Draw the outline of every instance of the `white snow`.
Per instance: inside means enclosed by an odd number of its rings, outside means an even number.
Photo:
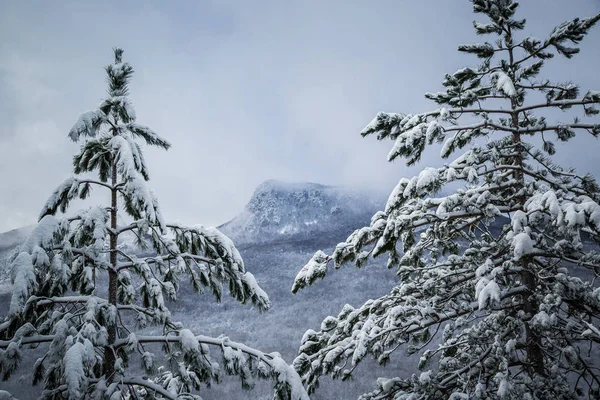
[[[111,138],[108,144],[113,151],[115,151],[115,155],[117,162],[117,169],[124,179],[133,179],[139,177],[138,168],[140,154],[134,143],[121,136],[118,135]]]
[[[21,252],[11,264],[12,274],[12,285],[13,283],[12,294],[9,309],[9,315],[19,314],[37,283],[31,256],[25,252]]]
[[[439,110],[439,118],[443,121],[447,120],[449,118],[450,114],[448,110],[444,107],[441,107]]]
[[[104,246],[107,236],[107,230],[108,212],[105,207],[95,206],[86,211],[80,213],[81,220],[79,222],[79,227],[89,227],[92,231],[95,248],[101,250]],[[80,231],[75,232],[76,237]]]
[[[309,261],[298,273],[295,279],[294,287],[307,285],[313,282],[316,277],[320,277],[325,275],[327,271],[327,257],[325,253],[320,250],[318,250]]]
[[[421,384],[425,384],[430,382],[432,378],[431,379],[432,372],[431,370],[427,370],[429,371],[422,372],[419,377],[419,381]]]
[[[244,272],[244,264],[241,256],[239,252],[233,243],[233,241],[227,236],[214,227],[205,227],[202,225],[196,225],[190,228],[195,231],[199,234],[207,238],[225,251],[226,256],[231,259],[233,263],[237,265],[240,271]]]
[[[504,378],[503,377],[498,385],[497,396],[502,399],[503,398],[507,397],[509,393],[510,385],[508,381]]]
[[[55,189],[46,202],[43,207],[39,217],[40,219],[44,217],[47,213],[58,206],[60,201],[65,197],[70,200],[77,196],[79,187],[79,180],[74,177],[70,177],[65,180]]]
[[[514,84],[509,76],[505,72],[501,71],[497,71],[492,74],[492,79],[496,79],[496,89],[502,91],[506,95],[513,98],[516,94],[516,90]]]
[[[422,170],[418,177],[417,185],[417,193],[423,193],[423,191],[439,180],[439,171],[435,168],[427,167]]]
[[[487,304],[488,300],[491,302],[499,303],[501,299],[500,294],[500,289],[497,283],[493,280],[489,280],[485,278],[481,278],[476,285],[476,297],[478,298],[478,302],[479,310],[483,310]]]
[[[16,400],[12,395],[12,394],[6,391],[2,390],[0,390],[0,400]]]
[[[408,178],[401,178],[399,182],[395,187],[389,197],[386,204],[385,211],[387,214],[398,205],[402,200],[404,196],[403,195],[405,189],[409,182]]]
[[[271,353],[272,358],[271,362],[271,366],[277,377],[278,382],[289,384],[291,395],[290,400],[310,400],[299,376],[292,366],[286,364],[284,360],[280,357],[278,353]]]
[[[553,319],[547,312],[542,310],[536,314],[535,314],[531,320],[531,325],[540,328],[550,328],[553,323]]]
[[[484,263],[477,268],[476,273],[476,277],[479,278],[483,277],[493,269],[494,265],[492,260],[488,258]]]
[[[378,113],[363,129],[361,132],[361,134],[366,134],[366,133],[371,131],[372,130],[377,126],[380,119],[380,114],[382,114],[383,113]],[[374,132],[377,133],[379,132]]]
[[[508,353],[512,352],[515,348],[517,343],[515,339],[511,339],[506,343],[505,348],[505,352]]]
[[[260,302],[264,304],[266,308],[270,308],[270,301],[268,296],[266,292],[260,287],[253,274],[249,272],[245,272],[245,273],[241,275],[241,279],[249,293],[250,296],[256,296]]]
[[[157,199],[144,180],[138,175],[134,176],[125,182],[123,189],[126,194],[131,200],[134,205],[145,214],[145,217],[150,223],[159,225],[163,231],[166,228],[159,208]]]
[[[600,230],[600,206],[592,199],[586,196],[582,196],[582,202],[580,206],[584,211],[591,226],[596,230]]]
[[[181,337],[180,342],[182,349],[184,353],[194,353],[198,352],[199,347],[199,343],[194,334],[188,329],[183,329],[179,331],[179,336]]]
[[[63,357],[65,379],[70,399],[75,400],[83,398],[84,391],[87,380],[86,369],[95,360],[95,354],[93,345],[89,340],[84,339],[83,343],[78,341],[72,343],[74,339],[68,336],[66,345],[70,346]]]
[[[450,155],[450,151],[455,139],[454,135],[453,137],[448,138],[444,143],[441,150],[440,151],[440,156],[443,158],[445,158],[449,156]]]
[[[401,381],[399,378],[395,378],[389,379],[381,377],[377,379],[377,383],[378,387],[380,387],[383,392],[386,392],[393,388],[395,384]]]
[[[571,228],[585,226],[585,215],[582,211],[580,205],[575,203],[568,203],[563,206],[564,216],[564,222],[566,222],[567,226]]]
[[[78,141],[81,136],[85,136],[94,137],[97,133],[101,126],[102,122],[104,122],[107,116],[99,109],[94,110],[88,111],[80,115],[75,123],[71,129],[69,133],[69,137],[74,141]]]
[[[143,137],[145,141],[149,144],[156,145],[167,148],[171,146],[170,143],[161,137],[150,128],[146,126],[131,122],[124,126],[134,135]]]
[[[522,232],[513,237],[512,241],[514,258],[516,260],[520,260],[522,257],[534,252],[534,244],[528,233]]]
[[[417,144],[416,142],[422,138],[427,128],[427,123],[420,123],[404,132],[397,137],[392,148],[388,154],[388,161],[392,160],[400,153],[403,148],[410,148],[416,146]]]
[[[21,251],[32,253],[36,247],[41,247],[43,248],[49,246],[55,233],[60,228],[60,223],[54,216],[46,215],[39,222],[29,235],[25,242],[21,247]]]
[[[441,130],[441,128],[437,120],[433,120],[428,123],[426,133],[426,139],[427,141],[431,141],[436,134]]]
[[[527,216],[523,211],[519,210],[516,210],[512,218],[512,228],[513,232],[517,234],[523,232],[524,228],[528,225],[528,221]]]
[[[560,205],[555,191],[548,191],[542,195],[542,202],[547,210],[549,211],[553,218],[557,219],[561,217],[562,213]]]

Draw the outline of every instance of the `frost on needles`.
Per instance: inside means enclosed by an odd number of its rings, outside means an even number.
[[[270,307],[269,299],[250,272],[246,271],[241,257],[231,240],[215,228],[167,223],[164,218],[157,198],[148,185],[149,175],[140,143],[168,149],[170,144],[149,128],[136,122],[136,114],[128,96],[128,83],[133,73],[132,67],[122,60],[122,50],[115,48],[115,62],[106,67],[109,97],[96,108],[81,115],[69,133],[71,140],[81,143],[80,151],[73,158],[74,174],[58,186],[43,207],[38,225],[11,260],[13,289],[8,316],[0,325],[0,372],[5,380],[16,370],[23,355],[33,345],[43,349],[31,373],[32,383],[41,385],[41,399],[200,399],[201,389],[220,381],[222,374],[239,375],[243,389],[251,389],[256,378],[273,380],[274,399],[299,400],[308,398],[297,372],[282,360],[278,353],[264,353],[223,336],[215,338],[192,332],[171,317],[165,301],[176,300],[181,280],[188,280],[197,292],[207,289],[220,301],[225,286],[237,301],[251,304],[262,312]],[[74,198],[86,199],[93,188],[106,193],[107,203],[57,217],[57,211],[65,212]],[[117,246],[119,235],[134,234],[146,257]],[[146,335],[142,329],[150,324],[163,328],[159,335]]]
[[[384,365],[395,352],[419,353],[418,374],[378,380],[372,392],[362,395],[360,399],[461,399],[474,398],[531,399],[600,398],[600,288],[595,278],[600,274],[600,190],[594,178],[552,163],[556,142],[566,146],[578,133],[600,135],[599,91],[582,91],[573,83],[552,82],[539,77],[543,66],[557,55],[570,59],[580,51],[577,45],[600,18],[575,19],[560,24],[543,40],[521,35],[526,21],[515,16],[518,4],[510,0],[472,0],[474,11],[486,19],[486,23],[474,22],[475,31],[490,41],[459,46],[459,51],[476,56],[480,63],[445,76],[443,92],[426,94],[439,108],[419,114],[379,113],[361,134],[394,141],[388,159],[404,158],[409,166],[417,162],[426,146],[441,143],[441,157],[449,160],[440,168],[428,168],[412,179],[402,178],[389,197],[385,210],[373,215],[370,226],[355,231],[329,255],[318,251],[297,277],[291,290],[295,292],[326,276],[330,264],[337,268],[350,261],[360,268],[369,258],[388,254],[388,266],[397,270],[398,284],[389,294],[355,308],[347,304],[336,317],[328,317],[317,331],[306,331],[294,365],[310,392],[317,389],[322,374],[344,379],[351,377],[360,361],[369,354]],[[543,117],[553,110],[564,112],[560,121],[552,122]]]

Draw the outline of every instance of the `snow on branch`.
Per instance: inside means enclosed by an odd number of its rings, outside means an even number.
[[[21,252],[11,264],[12,276],[12,292],[8,314],[10,316],[21,313],[22,310],[27,300],[37,284],[37,281],[31,256],[25,252]]]
[[[99,105],[99,109],[106,115],[108,115],[112,112],[119,116],[120,120],[126,123],[130,122],[135,121],[136,117],[135,110],[133,106],[127,97],[123,95],[116,95],[118,96],[113,96],[106,99]]]
[[[576,18],[570,21],[566,21],[554,28],[545,42],[544,47],[550,46],[554,46],[558,53],[568,58],[572,58],[575,54],[579,53],[579,48],[566,46],[564,42],[570,42],[576,44],[578,44],[588,32],[600,19],[600,13],[590,18],[584,19]]]
[[[69,132],[69,137],[76,142],[80,140],[80,136],[95,137],[99,131],[103,123],[107,121],[106,115],[100,109],[96,109],[84,113],[79,116],[76,122]]]
[[[297,291],[313,284],[317,279],[325,277],[327,270],[327,266],[331,258],[320,250],[315,253],[311,259],[298,273],[295,278],[292,288],[292,293],[297,293]]]
[[[496,89],[502,91],[506,96],[511,97],[516,96],[516,91],[515,86],[512,80],[505,72],[501,71],[497,71],[491,74],[492,80],[496,84]]]
[[[130,123],[124,126],[133,135],[144,139],[147,144],[161,147],[166,150],[170,148],[171,144],[167,141],[161,137],[148,127],[134,123]]]
[[[33,254],[37,248],[47,248],[52,245],[55,236],[65,229],[69,225],[66,225],[65,221],[60,221],[52,215],[44,215],[29,235],[22,246],[20,247],[20,251],[28,252],[28,253]]]
[[[140,147],[131,139],[117,135],[111,138],[108,145],[115,153],[116,164],[118,173],[126,180],[137,178],[140,174],[146,181],[149,179],[146,165]]]
[[[499,35],[494,42],[460,46],[458,50],[479,56],[480,65],[445,75],[443,92],[425,95],[443,108],[420,114],[379,113],[360,133],[394,141],[387,161],[403,158],[408,165],[417,163],[427,145],[444,142],[440,155],[444,159],[459,149],[470,148],[456,159],[440,168],[426,168],[414,178],[402,178],[389,197],[385,210],[376,213],[368,226],[356,230],[329,255],[320,251],[300,270],[291,289],[295,292],[327,274],[330,260],[336,268],[350,261],[360,268],[370,258],[386,254],[388,268],[395,268],[400,282],[391,292],[357,308],[345,305],[337,317],[325,317],[318,331],[307,330],[294,365],[311,393],[317,388],[320,375],[350,379],[358,363],[369,353],[383,366],[398,348],[421,355],[418,368],[424,372],[407,378],[379,379],[377,389],[360,398],[478,398],[569,397],[575,392],[597,393],[600,381],[589,355],[597,351],[599,330],[594,322],[600,314],[598,277],[600,254],[595,250],[600,234],[600,188],[595,179],[555,165],[550,158],[557,148],[544,133],[554,133],[560,142],[570,141],[580,129],[600,137],[600,124],[596,121],[549,122],[550,116],[535,114],[539,110],[582,108],[585,118],[598,115],[599,92],[589,91],[581,98],[577,84],[552,84],[547,80],[535,81],[545,63],[553,57],[551,47],[569,59],[580,51],[576,46],[600,19],[600,14],[587,19],[574,19],[557,26],[546,41],[518,36],[526,20],[514,18],[517,1],[473,0],[474,11],[486,15],[491,23],[474,23],[477,33]],[[533,96],[545,97],[542,102],[531,101]]]
[[[249,301],[261,310],[267,310],[270,306],[270,300],[251,273],[246,271],[241,255],[230,239],[216,228],[199,225],[190,227],[174,224],[170,224],[166,226],[171,229],[175,236],[172,242],[167,239],[163,239],[166,246],[166,250],[175,256],[188,257],[193,259],[198,255],[207,257],[211,261],[209,270],[201,271],[201,275],[208,272],[209,279],[204,279],[205,284],[212,285],[211,281],[216,278],[221,281],[228,282],[230,291],[234,298],[244,304]]]
[[[125,198],[126,211],[136,219],[144,218],[151,224],[159,227],[161,231],[165,231],[166,227],[159,206],[157,198],[142,177],[133,175],[119,188]]]
[[[99,251],[103,250],[108,234],[107,223],[108,225],[109,215],[108,211],[105,207],[97,206],[89,209],[78,214],[77,226],[73,230],[71,233],[75,245],[78,246],[92,245],[95,250]]]
[[[79,190],[80,180],[74,177],[69,177],[59,185],[48,199],[43,207],[39,217],[40,221],[45,215],[54,215],[59,210],[64,213],[71,200],[75,199],[79,194]]]
[[[79,399],[83,398],[83,394],[87,388],[87,381],[89,374],[88,370],[91,368],[96,360],[94,347],[90,341],[84,338],[82,342],[77,341],[73,344],[74,338],[69,336],[65,344],[68,349],[65,354],[63,360],[65,368],[64,374],[70,399]]]

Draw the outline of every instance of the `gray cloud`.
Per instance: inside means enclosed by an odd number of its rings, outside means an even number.
[[[475,17],[468,2],[434,0],[419,2],[398,1],[366,2],[187,2],[101,2],[5,2],[0,5],[0,177],[0,231],[33,223],[41,206],[54,187],[70,174],[71,156],[77,148],[65,136],[78,114],[94,107],[105,94],[103,65],[110,63],[112,46],[125,47],[125,57],[137,71],[130,91],[140,123],[151,126],[174,144],[167,153],[149,148],[147,155],[153,184],[167,218],[189,223],[219,224],[239,212],[257,184],[268,178],[390,189],[401,176],[411,175],[424,165],[441,165],[437,150],[428,152],[419,166],[409,169],[400,162],[385,162],[390,144],[362,138],[357,134],[378,111],[419,112],[435,107],[424,99],[424,92],[441,90],[442,75],[475,61],[455,51],[459,43],[477,41],[470,24]],[[530,21],[526,32],[542,38],[556,24],[571,17],[592,15],[599,7],[596,0],[571,1],[565,12],[563,2],[525,1],[521,11]],[[580,83],[584,89],[600,87],[596,66],[600,63],[600,28],[583,42],[582,53],[574,60],[549,63],[548,75]],[[560,161],[584,171],[599,172],[594,161],[596,141],[583,136],[558,153]]]

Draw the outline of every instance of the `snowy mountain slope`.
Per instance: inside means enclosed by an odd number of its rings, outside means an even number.
[[[31,225],[20,228],[8,231],[0,234],[0,252],[9,251],[17,245],[25,241],[27,237],[31,232],[36,225]]]
[[[0,293],[10,290],[9,283],[10,285],[10,272],[7,267],[9,259],[15,247],[24,242],[35,226],[31,225],[5,232],[0,234]]]

